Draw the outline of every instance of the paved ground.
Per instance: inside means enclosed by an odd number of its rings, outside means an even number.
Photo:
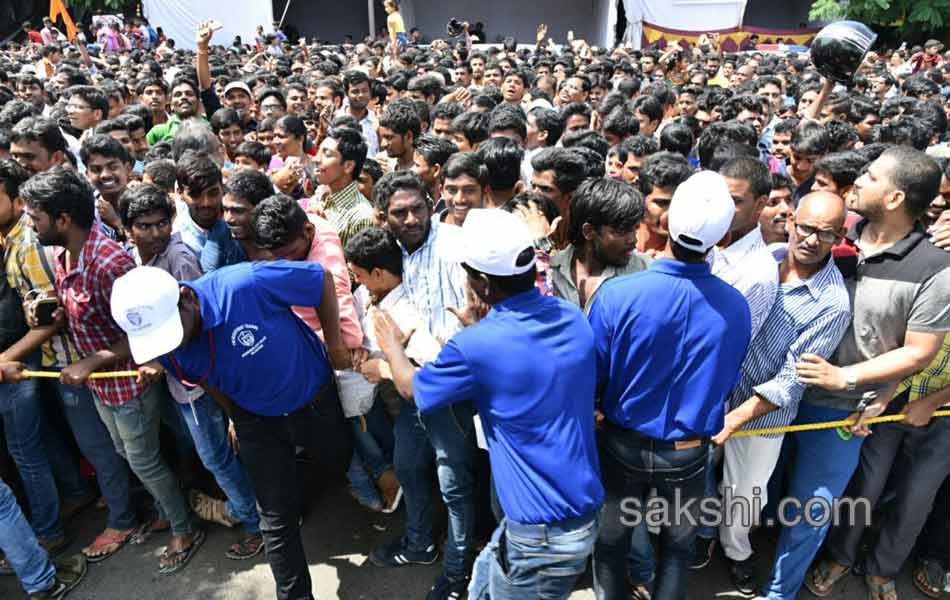
[[[366,552],[400,531],[402,511],[390,516],[372,514],[359,507],[347,494],[342,484],[334,483],[313,501],[303,529],[307,555],[317,597],[322,599],[365,600],[422,600],[439,571],[438,567],[410,567],[392,570],[378,568],[367,562]],[[242,563],[224,559],[224,552],[237,533],[212,524],[204,546],[183,571],[174,576],[157,576],[156,571],[158,558],[167,538],[159,536],[143,546],[128,546],[103,563],[91,566],[86,580],[70,596],[70,600],[162,600],[185,599],[218,600],[253,600],[274,598],[273,581],[263,556]],[[731,588],[724,561],[718,556],[711,565],[691,578],[689,600],[721,599],[728,600],[742,598]],[[89,542],[104,524],[104,510],[89,509],[69,527],[76,536],[71,552]],[[848,577],[837,585],[833,600],[854,600],[868,597],[863,582],[855,577]],[[14,577],[2,577],[0,581],[0,600],[18,600],[26,598]],[[897,587],[902,600],[927,600],[914,587],[905,572]],[[580,584],[572,599],[593,600],[588,578]],[[757,548],[768,548],[759,555],[771,557],[771,544],[767,535],[758,535],[755,540]],[[768,568],[768,558],[762,558],[762,572]],[[805,590],[801,598],[813,598]]]

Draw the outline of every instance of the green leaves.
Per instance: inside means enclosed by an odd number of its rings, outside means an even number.
[[[858,20],[873,26],[890,26],[900,21],[908,32],[927,33],[937,31],[950,23],[950,0],[815,0],[812,4],[809,15],[811,20],[832,21],[847,18]]]

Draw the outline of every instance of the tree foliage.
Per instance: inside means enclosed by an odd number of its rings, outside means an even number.
[[[863,22],[869,25],[888,26],[898,24],[911,32],[920,33],[936,32],[950,25],[950,0],[814,0],[809,15],[810,19],[820,21],[831,21],[843,19],[851,19]]]

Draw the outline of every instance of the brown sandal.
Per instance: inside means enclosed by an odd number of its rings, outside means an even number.
[[[193,532],[189,546],[179,551],[170,551],[167,546],[162,554],[160,559],[158,573],[164,575],[169,575],[177,572],[183,569],[188,563],[203,543],[205,539],[205,531],[198,529]]]
[[[850,572],[850,568],[845,567],[843,570],[835,574],[832,571],[832,561],[822,561],[807,574],[804,583],[807,589],[814,595],[821,598],[829,596],[833,589],[834,584]],[[816,582],[817,579],[825,583]]]
[[[865,576],[865,581],[869,589],[868,600],[885,600],[885,596],[889,594],[893,594],[893,600],[898,600],[895,580],[891,579],[883,583],[877,583],[871,580],[871,576]]]
[[[232,528],[239,524],[239,521],[235,520],[228,514],[226,502],[213,497],[196,490],[191,490],[188,495],[190,506],[196,515],[203,520],[216,523],[226,527]]]
[[[246,560],[254,557],[260,554],[264,549],[264,541],[261,533],[251,534],[244,537],[230,547],[226,553],[226,558],[233,560]]]
[[[130,537],[129,542],[134,545],[142,545],[146,543],[156,534],[171,530],[170,522],[155,517],[148,520],[135,529]]]
[[[925,595],[931,598],[937,599],[941,597],[943,590],[946,573],[938,562],[921,559],[918,562],[913,572],[913,583],[918,590]]]

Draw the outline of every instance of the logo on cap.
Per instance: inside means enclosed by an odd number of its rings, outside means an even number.
[[[142,322],[142,316],[138,312],[134,311],[128,311],[126,314],[126,318],[130,324],[137,328],[141,326]]]

